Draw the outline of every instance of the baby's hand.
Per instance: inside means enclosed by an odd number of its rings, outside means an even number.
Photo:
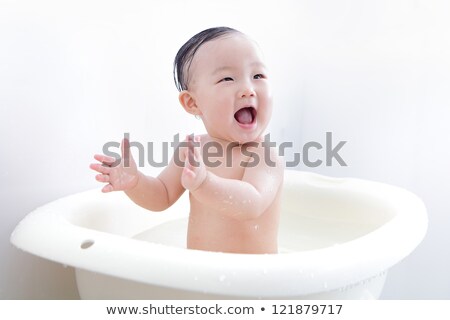
[[[118,159],[102,155],[95,155],[94,158],[102,164],[94,163],[90,165],[90,168],[100,173],[96,176],[96,180],[108,184],[103,187],[102,192],[120,191],[124,191],[132,189],[137,185],[139,178],[139,172],[130,151],[129,141],[123,138],[121,147],[122,155],[122,159]]]
[[[188,190],[193,191],[197,189],[203,182],[206,178],[207,174],[207,171],[200,154],[200,137],[195,137],[193,142],[191,135],[187,137],[188,147],[184,151],[184,167],[181,178],[181,182],[184,188]],[[194,141],[198,145],[194,147]]]

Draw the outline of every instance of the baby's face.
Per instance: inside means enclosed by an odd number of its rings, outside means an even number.
[[[269,86],[267,70],[262,60],[261,53],[256,44],[242,34],[231,34],[206,43],[199,48],[195,55],[190,68],[189,91],[194,99],[208,133],[211,137],[223,140],[244,143],[259,140],[268,124],[272,110],[272,98]]]

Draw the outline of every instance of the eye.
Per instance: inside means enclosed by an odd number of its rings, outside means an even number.
[[[218,82],[230,81],[233,81],[233,78],[229,77],[226,77],[222,79]]]
[[[266,78],[265,75],[261,74],[257,74],[252,78],[257,79],[265,79]]]

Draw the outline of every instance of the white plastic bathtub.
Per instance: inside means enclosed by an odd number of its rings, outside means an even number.
[[[219,253],[185,249],[188,206],[187,193],[173,206],[164,212],[154,213],[138,207],[122,193],[103,194],[98,190],[89,191],[62,198],[37,209],[26,216],[11,235],[11,242],[17,247],[32,254],[76,268],[76,277],[80,297],[84,299],[316,299],[375,299],[380,295],[388,269],[411,253],[424,237],[427,227],[427,217],[423,202],[415,195],[401,188],[379,183],[355,179],[332,178],[306,172],[286,171],[283,198],[283,206],[279,237],[280,253],[257,255]]]

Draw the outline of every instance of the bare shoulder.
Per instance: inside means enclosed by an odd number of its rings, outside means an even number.
[[[275,170],[284,170],[284,159],[278,153],[278,149],[274,147],[271,147],[262,143],[250,143],[243,147],[246,153],[251,156],[252,160],[252,166],[259,167],[267,169],[268,168],[272,168]]]
[[[251,181],[259,181],[262,183],[268,179],[272,180],[275,184],[280,183],[283,179],[285,166],[283,157],[279,156],[277,148],[264,145],[260,143],[252,143],[245,147],[245,152],[250,156],[245,169],[244,180]]]

